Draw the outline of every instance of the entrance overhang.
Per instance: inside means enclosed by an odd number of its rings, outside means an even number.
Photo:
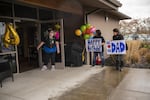
[[[122,13],[118,11],[118,7],[121,7],[122,5],[121,3],[116,0],[79,0],[83,5],[86,15],[87,14],[98,12],[104,12],[110,15],[112,15],[116,17],[116,18],[120,20],[127,19],[131,19],[131,17],[129,17],[129,16]]]
[[[92,11],[96,9],[100,9],[107,12],[116,16],[120,19],[130,19],[130,17],[120,12],[118,12],[118,7],[121,7],[122,5],[119,1],[115,0],[15,0],[15,1],[24,3],[33,5],[43,7],[54,9],[61,11],[72,13],[79,14],[87,13]]]
[[[52,9],[53,9],[66,12],[78,14],[83,14],[82,6],[78,0],[15,0],[16,2],[25,3],[23,4],[28,4],[36,6],[41,7]]]
[[[82,6],[89,7],[97,8],[106,9],[117,10],[119,6],[120,8],[121,4],[119,2],[117,3],[113,2],[110,0],[78,0],[84,5]]]
[[[124,14],[118,11],[113,10],[112,10],[105,11],[111,15],[116,16],[116,18],[118,18],[120,20],[131,19],[131,17]]]

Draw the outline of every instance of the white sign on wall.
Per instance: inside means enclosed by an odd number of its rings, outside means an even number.
[[[107,54],[126,54],[126,45],[125,40],[116,40],[112,41],[106,41]]]
[[[87,39],[86,42],[86,51],[89,52],[101,52],[102,50],[101,42],[102,42],[100,38],[98,39],[99,38],[95,39]]]

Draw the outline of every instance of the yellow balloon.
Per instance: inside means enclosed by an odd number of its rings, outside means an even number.
[[[81,36],[82,34],[81,30],[80,29],[76,29],[78,30],[75,30],[75,34],[78,36]]]
[[[58,24],[55,25],[56,30],[59,30],[60,29],[60,25]]]

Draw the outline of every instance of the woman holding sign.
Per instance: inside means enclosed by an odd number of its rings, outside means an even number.
[[[105,41],[103,36],[101,36],[101,31],[100,30],[96,30],[96,36],[93,37],[93,39],[101,39],[101,42],[102,50],[98,52],[94,52],[93,61],[92,67],[93,65],[94,67],[96,63],[96,59],[98,56],[99,55],[101,59],[101,64],[102,62],[101,66],[104,67],[104,52],[103,54],[104,50],[104,47]]]
[[[116,63],[116,69],[120,71],[122,71],[123,63],[123,55],[121,54],[117,54],[115,55]],[[114,36],[113,34],[113,40],[124,40],[124,38],[122,34],[120,34],[119,29],[115,28],[114,27],[113,32]]]

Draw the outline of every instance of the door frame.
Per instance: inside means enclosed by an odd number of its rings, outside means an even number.
[[[41,24],[48,23],[58,23],[56,22],[60,23],[61,28],[60,29],[60,44],[59,42],[60,45],[61,50],[60,48],[61,52],[60,50],[61,53],[61,62],[56,62],[55,65],[56,63],[56,68],[59,69],[64,69],[65,67],[65,56],[64,52],[65,54],[64,49],[64,36],[63,23],[63,19],[59,19],[55,20],[51,20],[39,21],[39,25],[38,28],[39,26],[38,30],[39,28],[38,33],[39,31],[38,39],[40,43],[41,39]],[[42,51],[41,48],[38,52],[38,56],[39,55],[38,57],[39,65],[41,68],[42,64]]]

